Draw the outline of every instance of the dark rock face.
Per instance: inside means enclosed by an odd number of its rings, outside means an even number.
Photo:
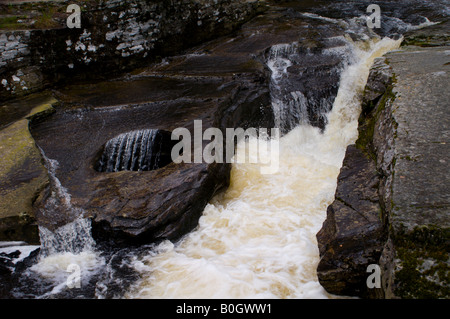
[[[31,30],[23,30],[26,26],[18,25],[16,30],[0,30],[0,82],[0,101],[27,94],[63,82],[71,82],[77,79],[111,77],[167,55],[174,54],[189,47],[231,32],[255,15],[261,8],[258,1],[240,1],[230,0],[208,1],[139,1],[86,1],[81,4],[81,28],[67,28],[66,21],[68,4],[64,2],[14,4],[10,6],[0,4],[1,11],[14,13],[20,11],[23,16],[43,12],[50,16],[51,23],[40,27],[36,25]],[[44,17],[34,17],[36,21]]]
[[[341,295],[357,295],[363,297],[371,297],[366,285],[367,271],[368,265],[377,263],[384,245],[386,233],[378,201],[378,188],[379,180],[374,163],[359,149],[353,145],[347,148],[346,156],[338,180],[338,187],[336,193],[336,200],[328,207],[326,220],[317,236],[319,244],[321,258],[317,269],[320,283],[327,291]]]
[[[430,34],[424,29],[407,34],[407,44],[418,40],[418,45],[428,47],[427,40],[432,48],[425,48],[404,46],[401,51],[387,54],[385,58],[378,59],[372,68],[364,94],[361,116],[359,122],[359,136],[356,144],[348,147],[343,167],[339,176],[336,199],[328,209],[327,219],[317,236],[321,258],[318,268],[319,281],[331,293],[372,298],[448,298],[449,249],[448,244],[449,237],[448,216],[448,191],[444,181],[448,180],[448,174],[444,173],[446,161],[440,160],[448,142],[431,142],[447,138],[445,127],[449,117],[442,110],[442,102],[447,91],[441,87],[443,79],[438,79],[436,75],[445,77],[447,65],[442,56],[449,38],[442,35],[449,31],[447,23],[430,28]],[[369,275],[366,271],[370,264],[379,265],[381,272],[381,288],[369,288],[365,283]]]

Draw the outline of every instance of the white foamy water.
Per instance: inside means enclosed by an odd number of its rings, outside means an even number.
[[[49,172],[49,176],[53,184],[52,193],[43,213],[46,214],[55,214],[55,210],[58,206],[63,207],[68,216],[73,216],[74,220],[54,230],[50,230],[43,226],[39,225],[40,247],[38,261],[24,273],[25,276],[39,278],[52,284],[53,289],[41,295],[37,295],[36,298],[47,298],[52,295],[60,293],[69,287],[72,283],[71,276],[76,275],[79,279],[79,286],[85,286],[91,277],[100,272],[105,265],[105,261],[95,249],[95,242],[91,235],[91,220],[82,217],[83,211],[79,208],[74,207],[71,202],[71,197],[67,190],[56,176],[56,171],[58,167],[58,161],[46,157],[41,148],[41,153],[44,159]]]
[[[88,285],[90,279],[103,271],[106,264],[105,260],[95,248],[95,242],[91,236],[91,225],[88,219],[79,218],[74,221],[63,226],[53,231],[40,227],[41,250],[37,262],[24,273],[24,276],[42,280],[54,288],[40,295],[34,296],[37,298],[49,298],[53,295],[60,293],[68,289],[75,288],[70,285],[77,283],[76,288],[84,287]]]
[[[126,294],[128,298],[332,298],[319,284],[316,269],[319,259],[316,235],[326,217],[327,206],[333,201],[338,177],[347,145],[353,143],[357,137],[357,121],[360,111],[360,95],[365,85],[373,60],[390,50],[397,48],[402,40],[383,39],[375,42],[365,43],[354,48],[358,61],[344,70],[342,74],[340,88],[333,107],[326,130],[322,133],[316,128],[306,125],[299,126],[280,139],[279,155],[280,167],[276,174],[262,175],[257,164],[232,164],[231,183],[227,191],[215,197],[206,207],[196,229],[175,244],[165,241],[145,257],[136,259],[134,266],[142,274],[142,279]]]
[[[57,294],[67,289],[84,287],[88,283],[90,278],[103,270],[106,262],[98,254],[90,250],[85,250],[79,253],[67,252],[56,253],[40,259],[39,262],[32,266],[28,271],[28,275],[32,274],[37,275],[41,278],[53,284],[53,289],[40,296],[36,296],[36,298],[46,298],[52,295]]]

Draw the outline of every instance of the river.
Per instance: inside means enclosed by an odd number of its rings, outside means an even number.
[[[227,190],[215,196],[207,205],[196,229],[175,242],[167,241],[134,249],[123,249],[107,255],[96,247],[89,235],[90,225],[88,220],[77,220],[54,235],[41,228],[41,240],[51,246],[55,239],[59,242],[69,241],[72,233],[83,234],[85,245],[77,245],[77,250],[63,245],[54,250],[43,249],[38,261],[24,271],[18,281],[22,285],[12,290],[16,298],[48,298],[53,296],[72,297],[70,287],[90,287],[86,297],[103,298],[338,298],[327,293],[318,281],[316,270],[319,259],[316,235],[325,219],[327,207],[334,199],[338,176],[347,146],[356,141],[361,96],[374,59],[399,47],[402,38],[395,40],[387,37],[373,36],[356,41],[348,37],[340,39],[346,43],[340,54],[346,54],[340,75],[339,88],[330,112],[322,114],[327,124],[323,130],[304,121],[292,124],[290,120],[291,113],[304,113],[301,93],[292,94],[291,104],[279,99],[280,83],[291,63],[288,52],[293,43],[283,43],[273,48],[267,63],[272,75],[271,84],[272,105],[277,125],[282,128],[289,121],[288,129],[277,142],[276,151],[249,155],[254,157],[271,156],[279,164],[277,172],[263,175],[260,163],[236,163],[232,165],[230,185]],[[238,144],[238,151],[245,149],[245,143],[270,143],[256,138]],[[61,195],[70,207],[70,195],[60,186]],[[22,247],[29,253],[33,246],[14,246],[18,249]]]

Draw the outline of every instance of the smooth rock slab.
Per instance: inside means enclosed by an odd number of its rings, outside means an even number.
[[[0,132],[0,147],[2,164],[0,166],[0,240],[25,240],[30,243],[39,243],[39,237],[33,207],[34,202],[40,192],[48,182],[47,171],[42,163],[40,153],[30,132],[28,127],[29,121],[27,119],[52,110],[51,104],[57,101],[47,97],[42,104],[37,104],[25,117],[6,126]]]
[[[395,137],[395,165],[391,191],[392,199],[389,218],[390,238],[383,255],[383,268],[392,270],[384,273],[386,296],[408,298],[448,298],[450,294],[449,282],[450,264],[450,193],[448,185],[450,185],[450,117],[448,112],[450,69],[448,47],[417,47],[411,46],[397,52],[393,52],[387,55],[397,79],[393,92],[396,96],[393,105],[392,117],[397,125]]]

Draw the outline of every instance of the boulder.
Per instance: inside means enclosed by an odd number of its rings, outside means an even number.
[[[386,235],[386,231],[378,201],[378,189],[379,179],[374,162],[354,145],[350,145],[347,149],[345,158],[338,179],[338,186],[336,191],[335,200],[327,209],[327,217],[317,236],[321,258],[317,270],[320,284],[329,292],[335,294],[365,297],[369,297],[371,292],[367,288],[366,281],[367,275],[367,267],[372,264],[377,264],[384,246]]]
[[[225,127],[245,127],[249,125],[267,127],[272,126],[270,114],[267,110],[270,106],[270,96],[267,86],[260,85],[260,79],[264,77],[257,62],[257,69],[235,78],[226,74],[220,77],[214,76],[191,77],[181,80],[174,76],[160,73],[156,75],[142,75],[129,79],[83,86],[87,90],[80,90],[81,86],[67,87],[58,93],[65,106],[45,119],[33,121],[31,128],[34,138],[43,151],[52,178],[50,184],[35,204],[36,216],[41,226],[54,230],[81,216],[92,219],[93,235],[98,242],[129,243],[146,243],[163,239],[177,239],[195,227],[204,208],[213,195],[229,184],[230,163],[170,163],[157,169],[146,171],[125,170],[114,172],[103,172],[96,169],[106,143],[120,134],[136,130],[155,129],[171,132],[177,128],[187,128],[194,137],[194,120],[201,120],[203,129],[217,127],[225,131]],[[80,108],[70,101],[84,104],[86,108]],[[88,92],[85,97],[78,92]],[[108,101],[119,103],[111,106]],[[133,95],[128,101],[128,93]]]

